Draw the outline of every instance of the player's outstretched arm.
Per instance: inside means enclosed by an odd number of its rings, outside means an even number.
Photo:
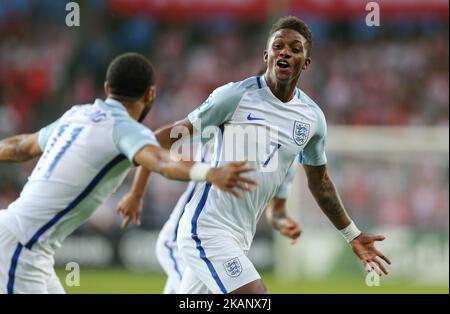
[[[136,171],[131,189],[121,200],[118,205],[117,212],[123,216],[122,228],[125,228],[133,218],[139,226],[143,205],[143,198],[147,187],[148,179],[151,173],[147,168],[140,166]],[[155,131],[155,136],[162,147],[166,149],[170,149],[173,143],[174,143],[181,138],[181,134],[186,135],[191,135],[193,131],[193,126],[187,118],[164,126]]]
[[[243,196],[238,190],[253,192],[247,184],[253,185],[257,185],[256,181],[241,175],[245,173],[257,170],[253,167],[247,167],[245,161],[239,162],[231,162],[221,167],[215,168],[211,168],[208,164],[190,161],[174,161],[170,156],[169,151],[154,145],[146,145],[134,156],[134,161],[138,164],[145,167],[147,170],[157,172],[169,179],[184,181],[207,181],[213,184],[223,191],[231,193],[237,197]]]
[[[23,134],[10,137],[0,141],[0,162],[23,162],[34,158],[40,156],[42,152],[39,146],[39,132],[32,134]]]
[[[266,210],[266,217],[268,221],[274,229],[279,231],[282,235],[293,240],[292,244],[294,244],[299,237],[301,233],[301,229],[300,225],[287,215],[286,204],[286,198],[279,198],[275,197],[271,202]]]
[[[388,272],[378,258],[383,259],[386,263],[391,264],[390,260],[383,254],[375,248],[374,241],[382,241],[386,238],[381,235],[373,235],[359,231],[348,215],[343,205],[332,181],[328,174],[326,165],[318,166],[311,166],[303,165],[308,179],[308,186],[322,211],[324,212],[336,228],[340,230],[342,234],[351,245],[354,252],[359,258],[367,270],[375,269],[379,272],[380,268],[386,275]]]
[[[177,121],[173,123],[167,125],[160,128],[155,131],[155,136],[161,146],[166,149],[170,149],[175,142],[179,140],[184,136],[189,135],[187,136],[192,136],[194,129],[192,124],[187,117],[183,120]]]

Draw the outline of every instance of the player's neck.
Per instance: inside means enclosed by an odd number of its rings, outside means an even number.
[[[115,96],[109,95],[108,97],[120,102],[124,107],[127,111],[130,116],[135,120],[138,120],[142,112],[142,104],[138,101],[127,100],[123,98]]]
[[[284,103],[289,102],[294,97],[296,88],[297,82],[293,81],[287,82],[283,82],[271,79],[270,75],[265,74],[265,78],[266,82],[274,96]]]
[[[142,105],[136,102],[129,104],[125,104],[125,108],[126,108],[129,114],[134,120],[138,120],[142,112]]]

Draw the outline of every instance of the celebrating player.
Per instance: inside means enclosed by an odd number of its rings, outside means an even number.
[[[276,128],[278,136],[272,143],[274,148],[264,161],[254,163],[260,170],[249,175],[259,183],[255,191],[237,200],[208,183],[201,183],[187,205],[178,229],[178,247],[186,266],[179,293],[266,293],[267,290],[255,268],[246,255],[250,247],[258,220],[268,202],[276,192],[294,160],[299,159],[306,173],[309,188],[321,209],[340,232],[363,264],[388,274],[379,258],[390,264],[390,260],[374,247],[374,242],[384,240],[384,236],[361,232],[346,212],[327,170],[327,160],[325,152],[326,120],[319,106],[297,87],[301,72],[307,69],[311,62],[312,34],[307,25],[300,19],[290,16],[278,20],[271,29],[264,53],[264,59],[268,69],[263,76],[251,77],[236,83],[230,83],[215,89],[206,102],[194,111],[185,119],[162,128],[155,135],[162,147],[170,148],[180,137],[171,137],[172,131],[183,126],[190,132],[202,132],[201,128],[216,126],[222,131],[216,142],[215,164],[219,166],[228,163],[232,155],[224,144],[229,143],[235,135],[236,126],[266,128]],[[243,159],[248,160],[253,152],[245,147],[238,147],[238,152],[246,154]],[[140,171],[136,174],[143,182],[147,171]],[[266,171],[264,167],[273,167],[275,171]]]
[[[241,162],[232,163],[220,168],[212,168],[206,164],[187,161],[175,162],[170,157],[169,152],[160,147],[153,133],[138,122],[143,120],[150,109],[155,97],[155,76],[152,66],[145,57],[134,53],[128,53],[119,56],[109,64],[104,87],[107,98],[104,102],[98,98],[93,105],[74,106],[57,121],[33,134],[19,135],[0,141],[0,162],[19,162],[41,156],[19,198],[5,210],[0,211],[0,293],[64,293],[63,289],[53,269],[55,251],[66,237],[85,221],[93,212],[121,183],[132,165],[137,164],[171,179],[190,181],[208,181],[221,190],[239,195],[238,188],[249,192],[255,181],[241,175],[254,169]]]

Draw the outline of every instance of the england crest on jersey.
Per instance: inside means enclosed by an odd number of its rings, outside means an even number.
[[[228,275],[232,277],[236,277],[240,275],[242,271],[242,267],[238,257],[236,257],[224,263],[224,267]]]
[[[293,132],[293,138],[296,144],[300,146],[304,145],[307,142],[310,131],[310,124],[306,123],[300,122],[296,120],[294,123]]]

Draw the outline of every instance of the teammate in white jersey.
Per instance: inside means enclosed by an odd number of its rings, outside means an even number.
[[[169,294],[178,293],[185,267],[185,265],[178,250],[177,240],[179,223],[184,212],[185,206],[190,201],[198,186],[198,182],[190,182],[184,192],[179,199],[166,222],[159,233],[155,249],[157,259],[167,276],[166,282],[163,292],[165,294]],[[266,212],[268,220],[275,230],[279,230],[281,234],[295,241],[299,237],[301,232],[300,225],[292,219],[285,215],[286,200],[294,177],[296,165],[293,165]],[[118,206],[118,211],[122,213],[132,212],[137,213],[132,217],[125,215],[123,225],[125,228],[132,218],[136,220],[136,223],[140,224],[140,215],[143,204],[143,198],[148,185],[144,184],[133,184],[132,189],[123,197]],[[198,149],[195,160],[203,162],[210,162],[212,156],[211,145],[204,145],[202,149]],[[281,211],[282,215],[278,215]]]
[[[384,236],[362,233],[348,215],[328,174],[325,150],[326,122],[321,109],[302,91],[296,87],[302,71],[307,69],[311,61],[312,33],[302,20],[292,16],[279,19],[271,29],[263,56],[268,69],[263,76],[251,77],[240,82],[228,84],[218,88],[211,94],[207,101],[185,119],[160,129],[155,135],[162,147],[169,148],[180,139],[171,137],[172,129],[183,126],[192,133],[201,132],[212,126],[220,127],[221,135],[216,138],[215,165],[220,166],[232,160],[233,153],[245,153],[242,159],[251,161],[251,148],[262,141],[249,139],[248,147],[242,145],[235,150],[226,145],[236,138],[235,127],[275,128],[279,134],[274,138],[270,137],[272,149],[266,158],[252,163],[260,170],[249,175],[259,183],[254,193],[246,193],[243,198],[234,199],[207,183],[200,186],[186,207],[178,229],[178,247],[186,266],[179,293],[263,293],[268,292],[255,268],[246,256],[251,244],[257,222],[266,204],[273,197],[295,159],[299,159],[306,173],[309,188],[321,209],[349,243],[354,252],[366,267],[372,267],[387,274],[386,268],[378,258],[390,263],[389,259],[374,247],[374,242],[384,240]],[[137,174],[143,181],[148,172],[141,170]]]
[[[94,104],[75,106],[63,115],[59,120],[31,135],[19,135],[0,141],[0,162],[18,162],[41,156],[19,198],[5,210],[0,211],[0,293],[64,293],[53,269],[53,254],[66,237],[90,217],[93,212],[121,183],[133,164],[141,165],[149,170],[158,172],[168,178],[187,181],[207,181],[224,190],[237,194],[236,187],[249,191],[247,186],[238,186],[244,183],[254,184],[253,180],[240,176],[252,169],[239,163],[213,170],[208,164],[182,161],[176,162],[171,159],[167,150],[161,148],[151,131],[139,123],[149,111],[155,96],[155,77],[152,66],[145,57],[134,53],[126,53],[114,59],[108,68],[105,85],[106,101],[97,99]]]

